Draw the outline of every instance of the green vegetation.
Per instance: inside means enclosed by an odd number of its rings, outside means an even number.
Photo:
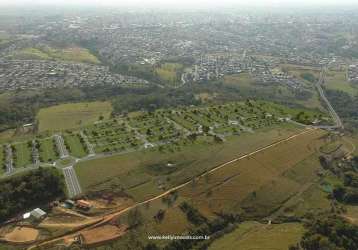
[[[75,47],[61,49],[47,48],[26,48],[16,52],[10,58],[17,59],[23,59],[28,60],[26,59],[49,60],[55,60],[70,61],[88,63],[97,64],[101,62],[92,54],[91,54],[89,50],[83,48]]]
[[[112,111],[111,103],[107,102],[90,102],[88,103],[76,103],[64,104],[42,109],[38,113],[37,117],[39,124],[39,132],[61,130],[77,128],[94,122],[103,119],[108,119]]]
[[[229,86],[238,86],[244,88],[250,87],[254,84],[254,80],[252,78],[249,73],[240,73],[242,74],[228,75],[224,76],[224,84],[228,85]]]
[[[261,224],[257,222],[244,222],[239,224],[237,228],[232,232],[227,234],[215,241],[213,243],[209,248],[209,250],[231,249],[264,249],[287,250],[291,245],[295,245],[298,243],[304,232],[304,228],[301,224],[297,223],[274,224],[270,225]]]
[[[29,172],[23,175],[15,176],[10,179],[5,179],[0,181],[0,190],[6,190],[6,192],[0,192],[0,202],[1,206],[0,211],[0,221],[2,222],[10,217],[18,214],[19,213],[27,211],[32,208],[41,205],[47,205],[47,203],[52,201],[57,198],[64,198],[64,186],[62,178],[55,169],[44,169],[40,168]]]
[[[315,76],[315,75],[310,72],[303,72],[305,73],[301,73],[300,76],[303,79],[309,82],[313,83],[317,81],[318,80]]]
[[[14,166],[17,167],[25,167],[30,164],[32,163],[32,159],[31,150],[32,146],[31,145],[31,141],[30,141],[26,143],[20,143],[14,144],[12,145],[14,158]]]
[[[352,96],[355,96],[358,92],[358,88],[353,84],[348,82],[346,78],[346,72],[344,71],[328,71],[326,75],[325,86],[327,89],[334,90],[342,91]]]
[[[70,154],[78,158],[81,158],[87,155],[86,150],[84,145],[81,141],[81,138],[79,134],[66,134],[64,137],[66,148],[69,150]]]
[[[156,73],[163,83],[170,85],[174,85],[174,86],[179,83],[180,83],[181,79],[181,74],[183,70],[184,65],[177,63],[164,63],[155,69],[155,73]]]
[[[310,83],[312,83],[316,80],[319,79],[320,73],[320,69],[312,67],[305,66],[301,66],[288,64],[283,64],[285,65],[281,65],[282,71],[287,73],[297,78],[302,79]]]
[[[326,92],[327,96],[331,103],[334,107],[336,111],[344,121],[345,125],[345,128],[348,130],[354,131],[358,129],[358,96],[353,97],[346,93],[347,92],[332,90],[328,89]]]
[[[53,138],[48,138],[40,140],[39,141],[40,148],[39,146],[40,160],[42,162],[52,162],[56,160],[58,158],[56,146]]]
[[[350,224],[342,218],[336,215],[331,215],[323,214],[319,216],[310,215],[305,226],[308,230],[304,235],[300,243],[303,248],[309,250],[326,249],[328,250],[345,249],[349,250],[354,249],[358,249],[358,226]]]

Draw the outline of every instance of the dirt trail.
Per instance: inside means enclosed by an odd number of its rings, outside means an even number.
[[[44,241],[40,243],[31,246],[27,249],[34,249],[34,248],[48,244],[54,243],[57,241],[63,240],[67,238],[74,237],[82,232],[87,231],[96,227],[106,224],[111,221],[115,218],[131,210],[156,200],[160,199],[174,191],[176,191],[192,183],[191,179],[190,180],[182,184],[172,188],[161,194],[147,200],[138,203],[119,211],[115,211],[110,214],[103,216],[101,221],[92,225],[79,230],[75,232],[60,236],[50,240]],[[252,152],[239,157],[222,164],[208,171],[197,177],[198,178],[202,178],[208,173],[212,173],[226,166],[236,162],[240,160],[244,159],[278,145],[294,139],[305,134],[312,132],[317,130],[317,128],[308,127],[303,131],[289,137],[285,139],[280,140],[258,149]]]

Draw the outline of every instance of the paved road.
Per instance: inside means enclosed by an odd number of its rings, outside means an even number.
[[[324,91],[322,88],[322,84],[324,83],[325,79],[326,72],[326,68],[323,68],[320,74],[320,76],[319,81],[315,84],[318,91],[321,97],[326,104],[328,108],[330,114],[335,123],[335,125],[333,126],[319,126],[319,128],[326,129],[335,129],[339,128],[344,129],[344,126],[340,118],[336,112],[328,99],[325,95]]]
[[[6,174],[12,174],[10,173],[14,172],[13,161],[13,153],[12,148],[10,144],[6,145]]]
[[[68,192],[68,194],[70,198],[78,195],[82,193],[82,192],[77,176],[75,171],[72,166],[64,168],[63,167],[63,172],[65,179],[66,184]]]
[[[60,156],[60,158],[65,158],[69,156],[69,154],[64,143],[64,140],[62,136],[57,134],[55,135],[54,136],[56,141],[56,145]]]
[[[89,142],[88,138],[83,132],[82,130],[80,133],[80,135],[84,141],[88,150],[89,156],[94,156],[95,154],[94,148],[92,144]]]
[[[33,164],[37,165],[40,164],[40,158],[38,149],[36,140],[32,140],[32,158]]]

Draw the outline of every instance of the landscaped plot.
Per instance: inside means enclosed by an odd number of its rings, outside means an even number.
[[[59,158],[56,150],[56,146],[53,138],[47,138],[45,139],[39,140],[39,142],[40,148],[39,146],[40,160],[42,162],[52,162]]]
[[[70,129],[77,128],[86,125],[91,124],[101,119],[108,119],[112,111],[112,107],[110,102],[91,102],[87,103],[76,103],[64,104],[42,109],[38,113],[37,117],[39,121],[39,132],[48,131],[46,130],[52,131]]]
[[[138,139],[134,131],[128,128],[124,122],[119,122],[115,120],[99,123],[87,127],[84,131],[88,138],[90,143],[94,146],[97,153],[105,152],[118,151],[122,151],[127,150],[132,148],[136,148],[142,144]]]
[[[5,159],[4,148],[1,144],[0,147],[0,175],[4,173],[5,169]]]
[[[152,142],[163,141],[169,141],[177,139],[181,136],[181,131],[177,130],[174,124],[169,122],[164,114],[164,111],[158,111],[153,113],[143,113],[137,116],[127,119],[128,123],[131,127],[136,129],[141,134],[146,136],[147,140]]]
[[[83,157],[87,155],[86,149],[84,143],[85,142],[81,142],[81,138],[79,134],[65,134],[64,137],[65,144],[71,155],[79,158]]]
[[[274,129],[258,131],[254,134],[246,133],[239,137],[231,137],[221,144],[205,143],[200,140],[180,146],[180,149],[170,151],[166,148],[172,145],[164,145],[164,153],[154,150],[140,151],[122,155],[118,155],[102,159],[98,159],[79,163],[75,168],[83,189],[87,191],[100,190],[119,185],[120,187],[129,188],[128,192],[139,197],[132,197],[136,200],[145,197],[150,197],[163,191],[163,187],[167,188],[178,185],[190,179],[194,176],[242,154],[250,152],[264,145],[272,143],[272,141],[284,138],[297,132],[297,128],[290,126],[285,127],[278,127]],[[160,182],[152,182],[153,178],[160,180]]]
[[[16,167],[25,167],[32,163],[32,156],[31,152],[32,147],[31,144],[31,140],[30,142],[13,144],[12,147],[13,147],[14,165]]]

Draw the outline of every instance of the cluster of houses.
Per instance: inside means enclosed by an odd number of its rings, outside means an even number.
[[[77,87],[86,86],[109,85],[127,86],[132,84],[135,85],[149,85],[148,81],[131,76],[127,76],[118,74],[114,74],[109,71],[108,67],[77,63],[68,63],[56,61],[22,60],[9,60],[7,61],[0,61],[0,90],[28,89],[37,88]]]
[[[349,65],[348,70],[348,81],[354,83],[358,83],[358,65],[356,64],[352,65]]]

